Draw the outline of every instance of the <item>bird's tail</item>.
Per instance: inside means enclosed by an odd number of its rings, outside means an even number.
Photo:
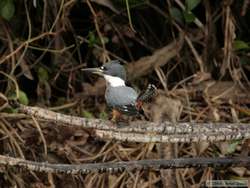
[[[142,106],[144,102],[148,102],[152,97],[156,95],[156,93],[157,89],[155,85],[151,84],[149,84],[146,90],[139,95],[136,101],[137,101],[136,106],[137,109],[139,113],[140,114],[144,116],[146,120],[149,120],[149,118],[144,112],[142,108]]]
[[[157,89],[155,85],[151,84],[149,84],[146,90],[138,96],[137,101],[140,102],[138,101],[143,102],[148,102],[152,97],[156,95],[156,93]]]

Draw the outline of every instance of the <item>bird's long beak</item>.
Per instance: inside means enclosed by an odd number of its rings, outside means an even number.
[[[94,74],[101,75],[99,76],[103,76],[103,70],[99,68],[87,68],[83,69],[80,69],[83,71],[90,72]]]

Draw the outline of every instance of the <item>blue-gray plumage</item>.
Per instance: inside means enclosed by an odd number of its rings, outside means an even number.
[[[138,114],[138,111],[136,107],[136,104],[138,96],[137,92],[132,88],[130,87],[124,86],[112,87],[108,85],[106,89],[105,96],[106,101],[108,106],[112,108],[116,109],[128,115],[133,115]]]

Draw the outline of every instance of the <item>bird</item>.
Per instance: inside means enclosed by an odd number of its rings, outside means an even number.
[[[145,92],[138,94],[135,89],[126,85],[126,77],[127,77],[125,68],[122,66],[118,60],[112,60],[104,64],[100,67],[96,68],[85,68],[80,70],[86,71],[103,77],[106,81],[105,99],[108,107],[112,109],[112,117],[111,121],[117,122],[123,114],[130,116],[136,116],[143,113],[142,106],[143,103],[146,102],[156,94],[156,88],[153,84],[149,84]]]

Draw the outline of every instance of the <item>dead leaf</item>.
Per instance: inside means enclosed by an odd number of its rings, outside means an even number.
[[[206,151],[210,144],[209,143],[209,142],[202,141],[202,142],[197,143],[193,143],[194,147],[193,148],[195,149],[196,155],[200,156],[201,155]]]
[[[119,14],[119,10],[116,9],[113,4],[112,1],[108,0],[92,0],[90,1],[106,7],[108,8],[117,14]]]
[[[31,72],[29,67],[24,59],[23,59],[20,64],[21,70],[22,68],[23,75],[27,78],[31,80],[34,80],[34,78]]]
[[[246,172],[246,168],[244,167],[233,167],[231,168],[233,172],[237,174],[237,175],[241,177],[244,176],[245,172]]]
[[[197,73],[196,73],[192,82],[192,85],[196,85],[200,83],[211,79],[211,74],[207,72],[199,72]]]

